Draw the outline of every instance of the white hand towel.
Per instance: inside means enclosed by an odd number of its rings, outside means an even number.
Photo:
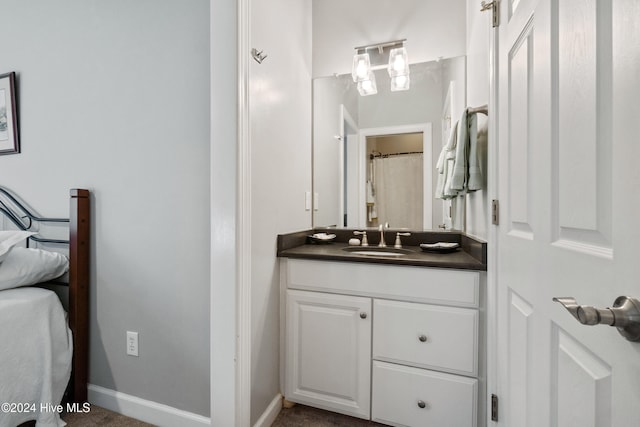
[[[373,194],[373,189],[371,181],[367,181],[366,184],[366,202],[369,206],[375,203],[375,200]]]
[[[459,122],[458,131],[458,143],[456,149],[452,177],[450,185],[451,189],[461,191],[466,189],[468,161],[468,136],[469,132],[468,127],[468,109],[465,109]]]
[[[468,176],[467,191],[474,191],[482,189],[483,182],[482,173],[478,156],[478,143],[477,118],[476,113],[470,116],[468,123],[469,147],[468,166]]]
[[[457,121],[451,129],[448,141],[441,151],[436,168],[438,173],[436,186],[435,197],[441,199],[446,200],[451,198],[451,192],[449,182],[452,162],[449,160],[454,156],[457,143],[457,131],[458,123]],[[457,194],[456,191],[453,195]]]

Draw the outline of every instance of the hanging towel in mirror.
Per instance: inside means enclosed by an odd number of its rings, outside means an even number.
[[[458,142],[456,148],[452,179],[451,180],[451,189],[459,191],[475,191],[482,188],[482,179],[481,170],[479,164],[477,149],[477,116],[473,113],[469,114],[469,109],[465,109],[459,122],[458,131]]]
[[[450,130],[450,133],[447,144],[442,149],[436,166],[437,174],[437,179],[435,197],[441,199],[446,200],[456,196],[457,195],[457,191],[451,189],[450,180],[453,170],[453,160],[455,156],[457,141],[457,132],[458,122],[456,122]]]

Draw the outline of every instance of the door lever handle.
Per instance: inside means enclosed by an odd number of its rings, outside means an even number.
[[[581,324],[590,325],[604,324],[616,327],[621,335],[623,335],[627,340],[636,342],[640,340],[640,300],[625,296],[620,296],[614,302],[613,306],[604,309],[600,309],[590,306],[578,305],[574,297],[554,297],[553,301],[558,302],[564,306]]]

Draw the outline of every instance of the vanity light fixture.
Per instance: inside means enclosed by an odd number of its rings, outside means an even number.
[[[377,89],[374,70],[386,68],[391,78],[391,91],[409,90],[409,63],[406,48],[404,47],[405,39],[357,47],[353,60],[352,71],[352,76],[353,80],[357,85],[360,95],[365,96],[377,93]]]

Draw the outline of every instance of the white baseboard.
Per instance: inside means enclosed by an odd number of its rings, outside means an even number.
[[[276,419],[282,408],[282,395],[278,393],[254,425],[253,427],[270,427]]]
[[[121,414],[127,416],[149,423],[159,426],[174,427],[174,426],[187,427],[194,427],[211,426],[211,420],[209,418],[162,404],[140,398],[95,385],[88,384],[88,401],[93,404]]]

